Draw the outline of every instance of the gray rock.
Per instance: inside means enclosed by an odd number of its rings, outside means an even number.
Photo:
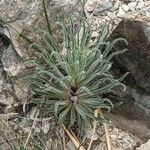
[[[133,11],[134,10],[135,10],[137,4],[136,0],[135,2],[132,2],[128,4],[129,9]]]
[[[120,7],[118,12],[117,15],[119,17],[123,17],[124,14],[125,16],[125,12],[122,7]]]
[[[85,11],[91,13],[94,11],[94,15],[98,15],[97,14],[106,10],[107,10],[111,9],[113,5],[113,1],[111,0],[105,0],[99,1],[91,0],[93,1],[90,0],[88,1],[87,2],[85,6]]]
[[[21,20],[22,23],[28,26],[36,20],[39,15],[39,13],[41,10],[39,6],[40,2],[41,1],[31,0],[33,1],[29,0],[20,1],[16,0],[2,0],[0,3],[1,10],[0,11],[0,18],[5,21],[9,22],[13,22],[17,20]]]
[[[21,60],[21,58],[20,57],[14,49],[13,45],[9,45],[7,48],[7,49],[4,50],[3,53],[1,60],[3,65],[3,69],[6,71],[9,76],[15,76],[21,72],[21,71],[25,69],[25,66]]]
[[[1,25],[0,28],[0,39],[1,43],[0,56],[0,106],[3,105],[12,105],[17,102],[23,101],[23,102],[27,101],[28,94],[24,92],[29,90],[29,84],[26,80],[22,79],[23,80],[12,79],[15,77],[24,72],[26,68],[21,58],[18,54],[14,48],[13,44],[7,34],[9,33],[4,26]],[[24,88],[24,90],[20,90],[19,88],[16,87]],[[5,32],[6,31],[8,32]]]
[[[121,6],[124,11],[127,12],[129,11],[129,9],[128,5],[124,4]]]
[[[129,84],[133,85],[133,82],[140,88],[148,92],[150,92],[150,47],[150,40],[149,42],[150,36],[150,23],[148,22],[125,20],[123,20],[123,21],[119,23],[118,27],[114,30],[110,37],[112,38],[123,37],[128,41],[128,46],[126,47],[122,45],[123,46],[117,47],[121,49],[124,48],[128,48],[128,51],[121,55],[115,58],[117,58],[118,65],[122,65],[124,66],[124,70],[129,71],[133,79],[132,80]]]
[[[136,148],[136,150],[150,150],[150,140],[148,140],[148,141],[140,146],[141,147]]]
[[[126,124],[126,129],[143,139],[148,139],[150,136],[150,81],[150,26],[149,22],[140,21],[124,20],[116,27],[116,28],[111,34],[109,39],[115,39],[119,37],[123,37],[128,41],[128,45],[127,47],[122,43],[119,44],[114,48],[119,49],[128,48],[128,51],[123,54],[116,56],[113,61],[114,61],[114,66],[113,64],[112,72],[118,76],[125,73],[125,72],[129,72],[129,74],[126,78],[124,82],[127,86],[127,88],[126,92],[117,92],[118,97],[115,98],[123,101],[123,104],[113,111],[114,114],[118,116],[118,115],[122,116],[128,120],[133,120],[137,122],[139,123],[137,124],[143,124],[143,128],[145,128],[145,131],[144,129],[140,132],[137,125],[131,128],[130,124]]]
[[[113,5],[112,0],[103,0],[102,3],[103,4],[98,5],[97,9],[95,10],[95,14],[99,12],[101,12],[112,8]]]
[[[143,8],[145,4],[143,0],[140,0],[137,5],[136,8],[138,9],[142,9]]]
[[[10,21],[14,21],[18,19],[22,12],[22,10],[21,12],[22,6],[27,2],[19,2],[16,0],[1,0],[0,5],[1,10],[0,11],[0,18],[3,20],[10,22]]]

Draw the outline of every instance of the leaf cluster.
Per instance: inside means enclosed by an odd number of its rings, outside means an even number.
[[[93,113],[95,109],[105,109],[110,110],[113,106],[112,102],[108,99],[104,97],[104,95],[115,91],[115,87],[122,86],[124,90],[126,88],[121,82],[126,75],[116,80],[110,73],[110,69],[112,65],[111,59],[116,55],[122,53],[127,50],[116,51],[112,48],[120,41],[127,43],[125,39],[119,38],[111,42],[106,40],[108,26],[104,27],[100,32],[98,37],[93,41],[91,39],[92,32],[88,23],[83,19],[79,29],[75,30],[75,25],[71,19],[66,23],[62,23],[63,39],[63,50],[59,48],[55,36],[51,32],[43,31],[43,39],[48,48],[44,48],[38,45],[39,44],[32,43],[31,47],[35,49],[39,52],[39,58],[35,60],[29,60],[37,67],[31,77],[32,86],[37,98],[35,98],[33,102],[41,106],[42,104],[42,111],[48,114],[53,113],[56,118],[62,123],[68,124],[72,126],[76,123],[87,122],[93,119],[101,120],[96,118],[95,118]]]

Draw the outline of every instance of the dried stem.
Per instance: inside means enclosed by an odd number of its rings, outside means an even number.
[[[86,149],[82,146],[80,144],[79,140],[77,140],[77,137],[73,137],[76,135],[73,136],[66,127],[62,124],[63,127],[65,131],[71,140],[74,144],[78,150],[84,150]]]
[[[107,124],[104,122],[103,124],[105,132],[106,137],[107,147],[108,150],[112,150],[111,147],[111,143],[109,135],[109,130],[108,132]],[[101,110],[99,110],[99,114],[100,114],[103,119],[104,117],[104,116]]]
[[[36,114],[35,118],[30,131],[28,135],[27,139],[25,143],[25,147],[24,145],[25,149],[27,145],[31,136],[32,132],[33,129],[36,123],[36,120],[39,114],[39,109]]]
[[[97,124],[96,120],[94,120],[93,125],[93,130],[91,140],[87,150],[90,150],[93,142],[93,138],[96,130]],[[99,109],[96,109],[94,113],[94,116],[97,118],[99,111]]]

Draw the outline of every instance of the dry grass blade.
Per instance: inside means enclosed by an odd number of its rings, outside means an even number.
[[[104,121],[103,124],[105,132],[106,137],[107,147],[108,150],[112,150],[111,145],[111,141],[110,140],[108,128],[107,129],[107,125]],[[103,114],[101,110],[99,110],[99,114],[101,115],[101,118],[104,118]]]
[[[74,144],[78,150],[84,150],[86,149],[82,146],[80,144],[79,139],[78,141],[76,136],[75,138],[63,124],[62,125],[65,131],[71,140]]]
[[[97,124],[96,120],[94,120],[93,125],[93,129],[92,136],[89,146],[87,150],[90,150],[92,145],[93,139],[93,137],[95,133]],[[97,118],[99,111],[99,109],[96,109],[94,113],[94,116]]]
[[[25,149],[27,145],[31,136],[32,132],[33,129],[36,123],[36,120],[39,114],[39,109],[36,114],[35,118],[30,131],[26,141],[25,144],[24,148],[25,146]]]

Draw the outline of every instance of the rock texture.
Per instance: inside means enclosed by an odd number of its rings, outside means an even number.
[[[140,123],[141,129],[141,131],[140,130],[136,130],[137,126],[136,124],[132,131],[133,132],[135,131],[138,136],[146,139],[150,137],[150,132],[144,131],[144,127],[150,131],[150,24],[147,22],[143,22],[128,20],[123,20],[112,33],[109,38],[109,40],[111,40],[120,37],[124,37],[128,42],[128,51],[121,55],[117,56],[114,60],[114,64],[112,72],[119,76],[120,75],[126,73],[124,72],[129,72],[129,75],[126,77],[125,82],[126,86],[127,84],[127,89],[125,93],[118,93],[118,94],[120,98],[124,103],[124,104],[120,106],[115,110],[114,111],[115,114],[124,116],[126,118],[130,120],[133,120]],[[117,48],[127,48],[121,42],[120,44],[115,47]],[[125,128],[129,128],[130,124]],[[142,127],[142,123],[143,125],[143,130]],[[142,135],[141,132],[142,131],[143,131]]]
[[[37,15],[38,17],[42,7],[40,7],[41,2],[40,1],[32,0],[19,1],[17,0],[3,0],[0,2],[1,12],[0,18],[5,21],[10,22],[14,22],[18,20],[20,20],[21,23],[26,26],[26,27],[30,25],[34,22],[36,21],[37,17]]]
[[[148,141],[140,146],[141,147],[136,148],[136,150],[149,150],[150,148],[150,140],[148,140]]]
[[[17,77],[21,74],[25,74],[26,70],[26,68],[24,64],[22,59],[15,49],[15,48],[10,38],[10,36],[8,28],[2,25],[0,27],[0,70],[0,102],[1,112],[3,112],[7,109],[4,108],[10,107],[10,106],[15,104],[16,103],[23,103],[27,101],[29,88],[29,84],[25,79]]]
[[[149,34],[148,21],[147,19],[150,15],[150,1],[146,0],[87,0],[84,10],[87,20],[91,23],[92,21],[92,29],[96,32],[91,36],[96,37],[98,34],[97,28],[107,21],[113,20],[110,26],[110,33],[114,29],[123,18],[142,21],[141,23],[132,21],[124,21],[120,23],[118,28],[113,32],[112,37],[113,38],[121,36],[125,37],[129,42],[129,51],[123,55],[115,59],[115,74],[119,76],[128,70],[130,74],[126,80],[127,88],[126,93],[118,93],[119,98],[125,103],[122,105],[112,114],[107,115],[113,122],[124,130],[128,130],[137,135],[143,139],[150,137],[150,125],[149,118],[150,114],[149,110],[150,100],[150,72],[149,68],[150,68]],[[16,110],[20,104],[24,107],[30,98],[30,89],[29,84],[26,80],[15,77],[26,74],[26,69],[22,62],[22,59],[26,59],[33,55],[33,53],[27,46],[24,41],[20,38],[19,34],[10,28],[9,30],[2,26],[0,26],[0,107],[0,114],[5,111],[12,112],[14,107],[11,105],[15,105]],[[40,36],[36,36],[37,30],[40,29],[46,29],[45,20],[43,16],[43,11],[41,1],[33,0],[0,0],[0,19],[10,23],[12,26],[20,32],[23,32],[36,41],[40,41]],[[46,4],[53,29],[59,34],[57,23],[58,18],[61,18],[63,12],[66,12],[65,16],[73,13],[78,16],[78,11],[81,11],[81,4],[75,0],[47,0]],[[128,134],[116,130],[111,134],[112,142],[116,140],[122,149],[128,148],[132,150],[136,144],[132,137],[128,138]],[[118,133],[123,134],[117,137]],[[145,18],[145,21],[139,17]],[[119,29],[120,27],[118,33],[114,33]]]
[[[0,3],[0,18],[11,26],[5,26],[0,21],[0,78],[0,99],[1,105],[11,105],[18,102],[25,103],[29,100],[29,83],[22,77],[30,73],[23,63],[23,61],[34,55],[34,52],[30,49],[28,44],[20,36],[18,32],[26,34],[29,38],[34,40],[38,43],[40,41],[42,36],[36,32],[40,29],[46,29],[46,25],[45,18],[43,14],[43,10],[42,1],[32,0],[26,0],[22,1],[14,0],[2,0]],[[51,23],[53,28],[57,33],[58,26],[54,24],[62,14],[63,11],[69,12],[76,3],[76,1],[60,1],[55,0],[51,1],[45,1],[49,16],[50,20],[54,20]],[[78,5],[76,5],[73,9],[78,9]]]
[[[110,21],[112,25],[109,30],[110,30],[110,32],[114,29],[123,18],[130,19],[134,20],[138,18],[139,15],[144,16],[148,18],[150,15],[150,1],[144,0],[100,0],[102,1],[94,0],[87,0],[87,2],[85,6],[85,13],[89,22],[93,24],[93,27],[91,27],[95,30],[107,21]]]

